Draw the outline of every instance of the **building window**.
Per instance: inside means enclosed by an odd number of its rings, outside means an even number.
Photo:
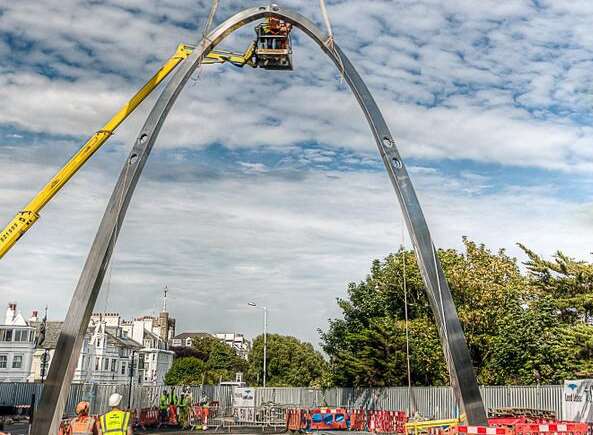
[[[95,371],[98,371],[100,367],[100,358],[97,357],[95,363]]]
[[[127,363],[123,362],[121,364],[121,374],[124,375],[126,374],[126,364]]]
[[[109,358],[105,358],[103,361],[103,370],[105,371],[109,370]]]
[[[13,369],[18,369],[22,368],[23,356],[21,355],[15,355],[13,359],[12,366]]]
[[[3,341],[8,342],[12,341],[13,330],[11,329],[0,329],[0,341]]]
[[[27,330],[20,330],[18,329],[14,331],[14,341],[17,342],[27,342],[29,339],[29,331]]]
[[[7,355],[0,355],[0,369],[6,369],[7,367],[7,363],[8,359]]]
[[[111,362],[111,370],[112,372],[116,372],[117,361],[116,359],[112,359]]]

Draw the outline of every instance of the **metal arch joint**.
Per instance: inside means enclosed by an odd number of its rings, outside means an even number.
[[[274,5],[268,5],[243,10],[225,21],[210,33],[183,62],[168,83],[152,109],[123,167],[101,222],[72,299],[58,342],[31,434],[44,435],[57,432],[81,349],[82,341],[128,206],[142,171],[162,126],[177,97],[205,56],[228,35],[246,24],[259,19],[272,16],[288,21],[312,38],[333,61],[349,85],[366,117],[400,204],[413,245],[439,331],[453,387],[469,423],[473,425],[486,425],[486,415],[469,352],[454,304],[421,208],[405,166],[397,149],[396,144],[375,101],[357,71],[335,42],[328,48],[328,36],[308,19],[297,12]]]

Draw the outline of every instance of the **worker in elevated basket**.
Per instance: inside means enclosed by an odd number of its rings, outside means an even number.
[[[131,414],[129,411],[125,411],[120,408],[122,397],[119,393],[113,393],[109,398],[109,405],[112,410],[100,416],[99,420],[101,428],[101,435],[133,435]]]
[[[97,423],[95,417],[89,416],[89,412],[90,406],[89,402],[81,401],[76,405],[75,411],[77,416],[68,422],[66,430],[66,435],[97,435],[98,433]]]

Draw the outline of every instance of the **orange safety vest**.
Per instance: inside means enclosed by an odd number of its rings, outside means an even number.
[[[95,420],[93,417],[86,416],[82,417],[76,417],[70,421],[70,428],[69,435],[93,435],[93,431]]]

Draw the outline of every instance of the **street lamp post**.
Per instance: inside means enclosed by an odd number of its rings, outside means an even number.
[[[129,370],[129,379],[128,400],[128,409],[130,409],[132,402],[131,400],[132,396],[133,377],[134,375],[134,358],[136,351],[132,349],[131,356],[131,360],[128,368]]]
[[[44,351],[42,355],[41,356],[41,383],[43,384],[45,380],[46,369],[47,369],[49,357],[49,353],[48,349],[44,349]]]
[[[264,306],[259,306],[253,302],[249,302],[248,305],[254,307],[262,309],[264,314],[264,327],[263,331],[264,339],[264,344],[263,365],[263,387],[266,387],[267,371],[267,315],[268,309]]]

